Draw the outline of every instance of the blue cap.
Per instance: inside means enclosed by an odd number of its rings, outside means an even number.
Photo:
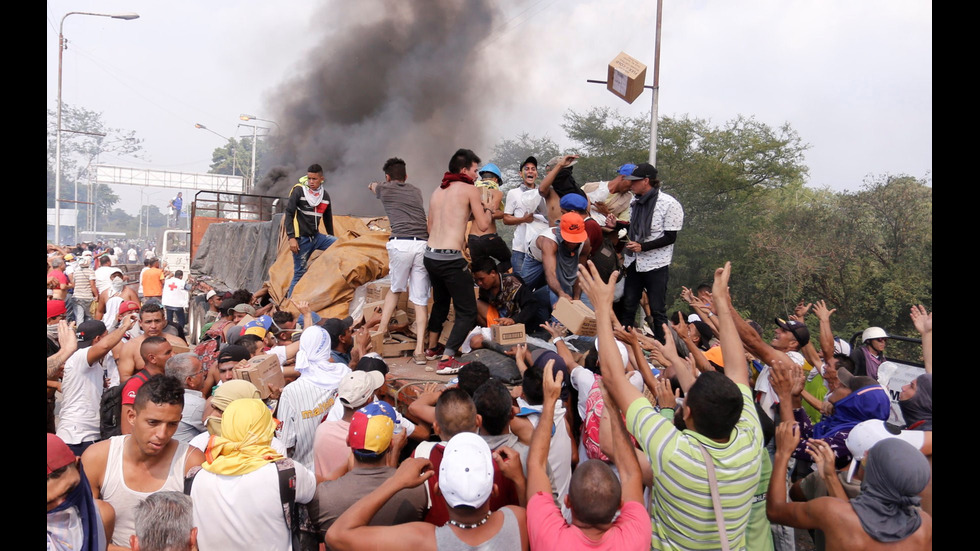
[[[628,176],[632,175],[633,171],[637,168],[637,165],[630,163],[628,163],[623,165],[619,168],[617,172],[619,175]]]
[[[587,199],[583,196],[576,193],[568,193],[560,199],[560,208],[567,210],[582,211],[586,210],[588,207]]]
[[[488,163],[478,170],[478,174],[481,174],[485,172],[488,172],[495,175],[502,184],[503,180],[502,174],[498,167],[493,163]]]

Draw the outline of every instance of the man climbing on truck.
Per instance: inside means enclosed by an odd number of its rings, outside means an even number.
[[[329,195],[322,188],[324,181],[323,168],[318,164],[314,164],[309,167],[306,175],[292,188],[284,211],[286,231],[290,250],[294,260],[294,274],[286,295],[290,297],[295,286],[307,269],[309,258],[315,250],[325,250],[335,242],[332,209]]]

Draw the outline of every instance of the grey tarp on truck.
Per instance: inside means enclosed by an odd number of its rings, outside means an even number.
[[[208,227],[195,256],[191,263],[191,273],[196,277],[205,276],[204,280],[215,288],[232,290],[244,288],[254,293],[259,290],[268,279],[269,267],[276,261],[282,214],[275,214],[271,221],[259,222],[227,222],[212,224]]]

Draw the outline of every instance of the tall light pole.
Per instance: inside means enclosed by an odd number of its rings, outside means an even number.
[[[201,124],[197,123],[196,122],[195,127],[199,129],[203,129],[208,131],[228,141],[232,147],[233,155],[233,166],[232,164],[233,172],[232,176],[235,176],[235,170],[237,163],[237,145],[229,138],[225,137],[222,135]]]
[[[252,165],[251,170],[252,174],[249,186],[249,192],[251,193],[254,189],[255,170],[257,145],[256,140],[256,131],[257,129],[255,125],[240,125],[243,126],[252,126],[253,130],[252,155]],[[281,135],[281,127],[274,121],[266,119],[262,119],[248,114],[240,114],[240,120],[246,121],[253,120],[268,122],[275,124]]]
[[[62,77],[63,55],[65,42],[63,34],[63,28],[64,20],[70,15],[74,14],[107,17],[126,20],[131,20],[139,18],[138,14],[132,12],[115,14],[111,14],[84,12],[68,12],[62,18],[59,25],[59,33],[58,88],[57,125],[56,152],[56,181],[55,214],[55,244],[60,246],[60,192],[61,170],[61,155],[62,91]]]
[[[662,0],[657,0],[656,34],[655,41],[655,49],[654,72],[652,96],[651,129],[649,163],[656,167],[657,147],[658,115],[659,77],[661,34]]]

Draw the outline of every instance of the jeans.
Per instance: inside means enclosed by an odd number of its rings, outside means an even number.
[[[182,328],[186,325],[186,317],[184,308],[174,307],[165,307],[166,313],[166,320],[168,324],[173,322]]]
[[[338,240],[337,238],[331,235],[318,234],[312,237],[306,236],[296,237],[299,249],[298,253],[293,253],[294,267],[294,275],[287,292],[287,297],[291,296],[294,287],[306,272],[308,267],[308,261],[310,257],[315,250],[325,250]]]
[[[78,325],[91,318],[89,311],[90,306],[93,300],[83,300],[77,299],[72,295],[69,296],[66,302],[66,320],[70,322],[73,321]]]
[[[516,250],[511,252],[511,265],[513,272],[518,275],[521,275],[524,262],[526,255],[525,253]]]
[[[472,329],[476,326],[477,314],[477,304],[474,292],[474,281],[468,263],[461,257],[449,260],[438,260],[427,256],[422,259],[432,284],[433,302],[427,327],[429,332],[440,333],[447,318],[451,301],[455,314],[454,324],[445,346],[445,355],[454,355]]]
[[[521,276],[525,284],[534,290],[546,285],[543,264],[539,261],[529,255],[525,255],[524,263],[522,267]]]
[[[663,342],[665,337],[662,325],[668,321],[666,313],[666,293],[668,277],[668,266],[644,272],[636,272],[636,261],[626,268],[626,276],[623,296],[621,300],[623,306],[619,321],[623,326],[630,327],[635,325],[636,312],[641,302],[642,292],[646,290],[654,325],[653,329],[656,339]]]

